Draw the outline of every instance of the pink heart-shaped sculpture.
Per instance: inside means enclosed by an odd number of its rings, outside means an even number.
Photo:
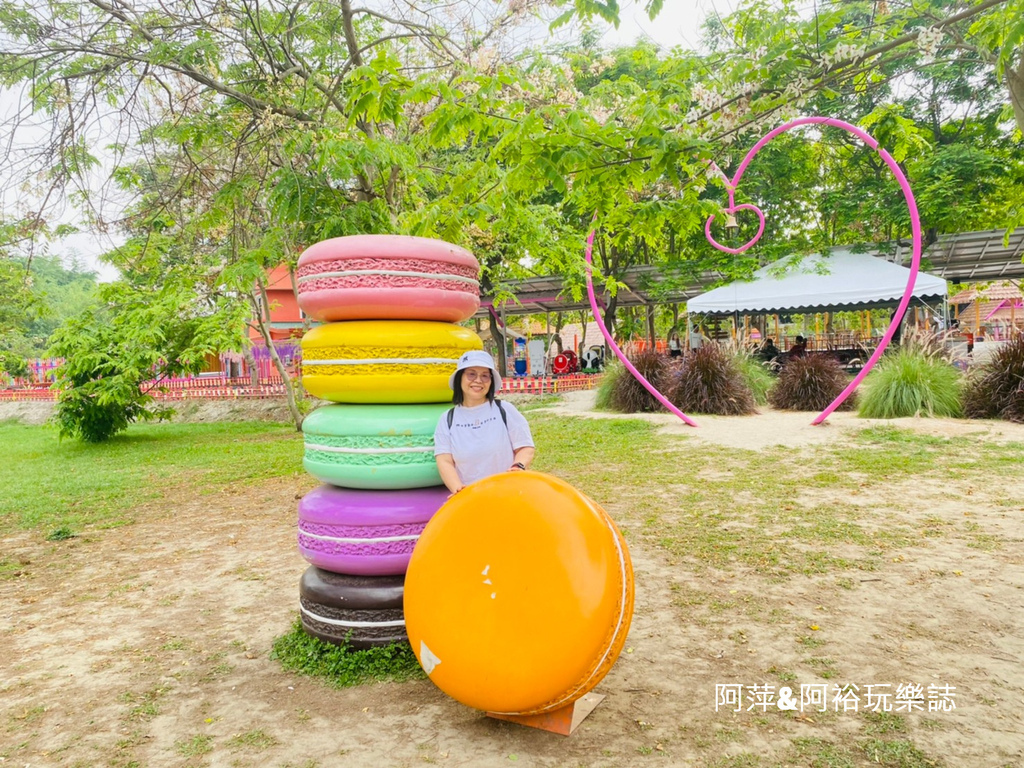
[[[748,204],[741,204],[724,209],[722,213],[726,215],[731,215],[740,210],[752,210],[757,214],[759,221],[759,227],[757,232],[752,239],[742,246],[738,248],[729,248],[718,243],[711,235],[711,227],[712,221],[716,218],[714,214],[707,219],[705,227],[705,232],[707,240],[717,249],[724,252],[735,255],[743,253],[757,243],[764,231],[765,227],[765,217],[762,211],[756,205]]]
[[[705,226],[705,233],[709,242],[721,251],[732,254],[740,254],[754,245],[763,234],[765,223],[763,212],[756,206],[748,204],[734,205],[733,195],[747,167],[762,147],[775,137],[798,126],[822,124],[840,128],[856,136],[877,152],[897,180],[908,207],[912,231],[913,251],[909,277],[904,293],[889,325],[875,350],[861,370],[841,393],[811,423],[820,424],[849,397],[878,361],[893,337],[910,302],[920,265],[922,246],[922,236],[919,212],[908,180],[892,156],[877,144],[876,140],[860,128],[833,118],[817,117],[806,117],[791,121],[771,131],[759,140],[744,158],[732,180],[725,179],[729,192],[730,207],[723,211],[728,215],[740,210],[754,210],[758,215],[760,226],[754,238],[739,249],[731,249],[718,244],[709,233],[714,216],[709,217]],[[663,405],[690,426],[698,425],[669,402],[667,398],[640,374],[616,344],[600,316],[592,281],[592,248],[596,230],[592,229],[587,240],[585,255],[588,296],[597,325],[612,350],[630,373]]]

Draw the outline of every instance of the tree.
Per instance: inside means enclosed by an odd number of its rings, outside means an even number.
[[[90,139],[95,133],[120,135],[105,161],[115,167],[113,181],[136,201],[115,225],[129,233],[129,244],[106,256],[142,291],[171,279],[195,307],[214,297],[249,303],[268,267],[293,264],[302,246],[330,236],[417,228],[422,233],[458,232],[457,242],[466,242],[465,217],[487,213],[469,210],[453,222],[419,220],[403,223],[402,213],[419,209],[436,188],[429,146],[420,140],[431,103],[443,97],[453,76],[501,50],[504,37],[539,3],[517,0],[489,8],[470,6],[424,13],[411,6],[394,15],[341,2],[255,3],[248,0],[140,7],[118,0],[92,0],[88,4],[18,2],[0,8],[0,26],[9,41],[0,57],[0,76],[7,85],[25,85],[24,112],[47,117],[52,138],[15,166],[22,178],[39,173],[50,182],[39,197],[55,201],[101,161]],[[296,422],[300,421],[287,375],[264,332],[286,385]],[[95,226],[110,226],[100,210],[88,207]],[[462,182],[457,194],[476,194]]]
[[[921,136],[917,119],[879,102],[864,110],[859,102],[897,92],[894,83],[929,66],[938,53],[978,64],[1011,84],[1020,62],[1019,0],[931,1],[922,6],[826,2],[808,19],[790,3],[749,2],[728,19],[708,22],[708,54],[637,46],[595,57],[587,44],[546,51],[517,48],[511,34],[530,13],[547,8],[541,0],[511,0],[489,6],[457,4],[431,15],[410,4],[392,12],[314,0],[289,5],[238,0],[140,7],[118,0],[92,0],[84,5],[21,1],[0,7],[0,27],[9,42],[0,56],[0,78],[26,87],[26,110],[48,117],[52,136],[20,171],[46,170],[43,199],[56,199],[99,160],[89,131],[116,122],[124,137],[112,148],[117,184],[137,198],[121,225],[131,233],[130,245],[110,256],[141,291],[171,279],[194,306],[217,300],[247,302],[266,267],[291,263],[304,245],[324,237],[361,232],[395,231],[442,237],[474,247],[484,264],[484,284],[500,298],[507,280],[531,271],[566,274],[567,290],[579,292],[583,274],[580,243],[597,211],[599,280],[608,292],[606,318],[612,324],[623,270],[635,264],[737,275],[772,257],[777,237],[742,259],[725,257],[702,242],[703,219],[720,210],[725,192],[715,168],[732,169],[737,148],[805,108],[858,104],[858,118],[874,115],[906,140]],[[799,231],[805,243],[836,236],[866,210],[837,205],[776,210],[772,225],[780,232]],[[575,17],[616,19],[615,0],[574,0],[553,5]],[[824,193],[841,193],[844,170],[862,158],[837,142]],[[868,200],[895,237],[906,231],[881,185]],[[805,176],[823,167],[810,144],[795,142]],[[921,173],[940,180],[967,161],[952,155]],[[769,206],[773,188],[766,173],[750,193]],[[775,168],[793,170],[779,153]],[[655,15],[662,4],[653,0],[644,6]]]
[[[58,394],[56,420],[62,437],[78,437],[89,442],[101,442],[116,435],[134,421],[165,418],[171,412],[169,408],[154,406],[153,390],[159,388],[161,379],[201,371],[207,355],[238,344],[245,318],[235,303],[227,302],[210,313],[197,314],[191,304],[192,297],[188,285],[181,289],[173,282],[147,291],[125,283],[113,283],[100,288],[101,305],[87,310],[66,322],[54,334],[48,355],[65,358],[57,373]]]
[[[33,290],[32,275],[27,266],[27,260],[20,254],[20,248],[30,237],[31,228],[23,221],[12,222],[0,221],[0,297],[4,297],[0,303],[0,371],[11,376],[24,376],[27,371],[26,359],[32,355],[32,345],[29,335],[31,326],[42,314],[43,306],[38,295]]]

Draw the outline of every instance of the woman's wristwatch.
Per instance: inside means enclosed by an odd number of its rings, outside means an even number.
[[[517,467],[521,469],[522,470],[526,470],[527,468],[523,463],[519,462],[516,462],[512,464],[513,467]]]

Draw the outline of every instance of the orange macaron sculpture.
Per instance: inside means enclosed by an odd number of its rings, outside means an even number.
[[[538,472],[508,472],[486,478],[454,494],[426,525],[415,548],[406,575],[404,605],[407,632],[413,650],[431,680],[447,694],[465,705],[497,715],[537,715],[563,709],[591,691],[611,668],[624,646],[632,617],[634,590],[632,567],[626,543],[609,515],[598,505],[563,480]]]

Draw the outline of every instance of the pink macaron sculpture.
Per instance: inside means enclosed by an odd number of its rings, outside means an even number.
[[[297,272],[298,300],[301,309],[309,316],[321,322],[380,319],[393,320],[421,320],[457,323],[470,318],[479,308],[478,262],[470,252],[460,247],[434,239],[394,235],[360,235],[334,238],[319,242],[305,250],[299,259]]]
[[[388,351],[402,334],[409,335],[410,321],[428,321],[431,337],[459,336],[461,344],[482,346],[477,336],[455,324],[470,318],[479,307],[478,262],[463,248],[437,240],[393,235],[362,235],[328,239],[310,246],[300,257],[297,274],[299,305],[306,314],[324,324],[313,331],[329,339],[331,364],[342,366],[332,399],[340,404],[321,407],[307,418],[305,467],[324,483],[304,496],[298,510],[298,550],[309,565],[300,580],[300,615],[305,632],[328,642],[364,648],[406,640],[402,599],[406,571],[419,534],[449,496],[432,462],[432,425],[445,412],[450,393],[421,385],[406,357],[417,355]],[[352,396],[346,375],[357,375],[356,364],[372,353],[383,385]],[[324,361],[310,359],[303,369],[312,374]],[[437,371],[446,379],[455,369],[456,353],[447,372]],[[411,434],[410,418],[425,421]],[[316,347],[308,333],[302,348]],[[429,465],[420,461],[421,455],[430,457]]]

